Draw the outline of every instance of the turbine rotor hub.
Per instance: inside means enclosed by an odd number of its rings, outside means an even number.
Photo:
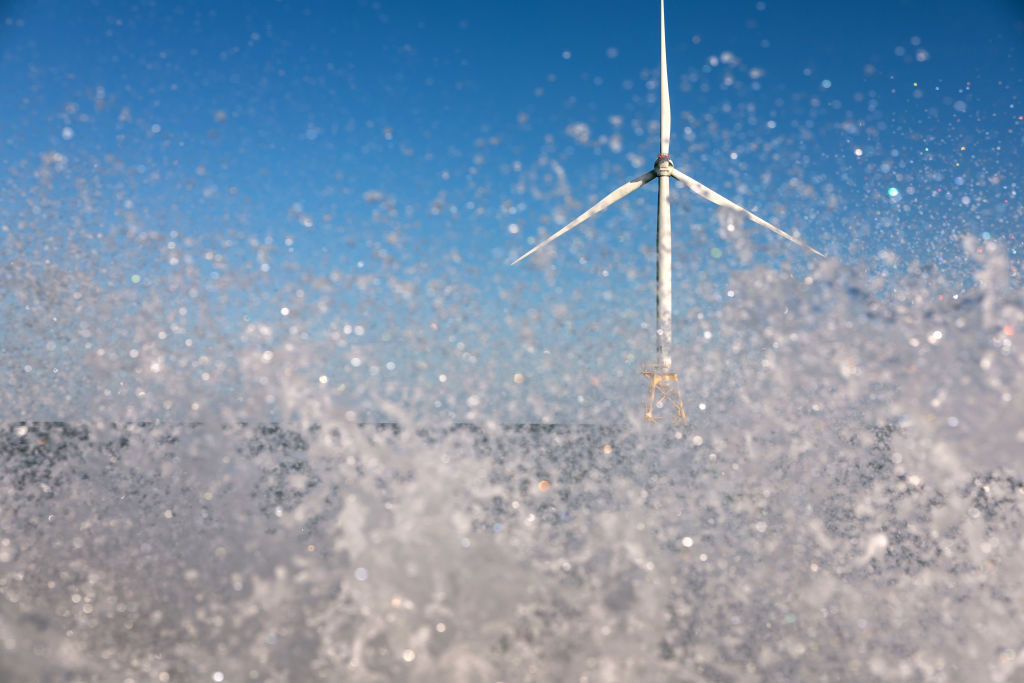
[[[658,177],[671,176],[671,171],[674,165],[668,154],[659,154],[654,164],[654,169]]]

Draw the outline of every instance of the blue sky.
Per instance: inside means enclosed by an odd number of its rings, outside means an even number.
[[[42,2],[0,5],[0,76],[7,104],[0,112],[1,155],[6,172],[0,190],[5,225],[0,252],[15,274],[42,278],[47,259],[141,311],[155,297],[171,316],[191,286],[158,293],[188,264],[201,302],[234,327],[300,315],[313,340],[359,324],[382,350],[416,325],[443,333],[443,353],[424,340],[425,375],[457,374],[469,348],[496,378],[511,375],[509,358],[536,341],[537,353],[556,351],[610,315],[640,335],[653,306],[634,305],[649,294],[655,193],[641,191],[575,232],[534,264],[509,270],[506,263],[615,186],[647,169],[656,154],[657,3],[588,2],[495,4],[470,2],[212,3]],[[694,3],[666,2],[674,159],[677,167],[846,262],[877,269],[918,261],[957,271],[965,232],[998,240],[1020,256],[1024,9],[1009,1],[828,3],[764,2]],[[677,299],[677,311],[715,305],[730,271],[761,263],[795,270],[810,267],[800,250],[751,229],[752,249],[731,246],[712,208],[677,193],[675,205],[677,291],[708,287],[707,301]],[[581,363],[592,376],[610,362],[598,352],[582,351],[555,364]],[[352,373],[349,345],[314,378]],[[636,340],[618,332],[611,355],[626,367]],[[413,364],[416,354],[397,349],[379,363]],[[61,346],[36,362],[45,365],[75,356]],[[485,351],[531,333],[494,359]],[[160,340],[152,352],[175,358]]]

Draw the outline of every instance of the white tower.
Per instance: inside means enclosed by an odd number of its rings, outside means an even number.
[[[783,231],[674,168],[669,153],[671,118],[666,58],[664,0],[661,0],[660,71],[661,90],[660,131],[660,151],[652,170],[626,183],[609,194],[574,220],[515,260],[514,265],[583,222],[657,177],[658,181],[656,327],[656,364],[641,366],[641,373],[648,378],[649,390],[644,403],[644,417],[651,422],[659,421],[666,412],[674,422],[683,422],[686,418],[678,382],[678,375],[672,368],[672,339],[671,222],[669,202],[670,178],[675,178],[691,191],[717,205],[730,208],[744,215],[754,222],[820,256],[825,256],[797,238]]]

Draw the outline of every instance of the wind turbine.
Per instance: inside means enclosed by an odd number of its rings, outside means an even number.
[[[651,170],[617,188],[568,224],[515,260],[514,265],[652,180],[658,178],[657,244],[657,364],[642,367],[642,373],[649,378],[649,396],[645,406],[645,416],[648,421],[656,421],[654,409],[668,403],[672,409],[674,421],[680,422],[686,419],[679,390],[677,373],[672,371],[671,345],[672,338],[671,227],[669,204],[670,178],[674,178],[697,195],[719,206],[730,208],[778,235],[824,258],[824,255],[798,238],[787,233],[676,169],[669,156],[669,147],[671,120],[666,58],[664,0],[661,0],[660,87],[661,93],[660,128],[660,152]]]

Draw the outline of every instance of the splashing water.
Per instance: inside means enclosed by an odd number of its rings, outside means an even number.
[[[0,680],[311,680],[426,681],[1017,680],[1024,660],[1022,517],[1024,510],[1024,377],[1019,332],[1024,329],[1024,300],[998,247],[971,243],[979,265],[973,288],[954,298],[935,297],[946,285],[932,272],[873,279],[829,262],[802,279],[762,267],[732,273],[729,302],[703,318],[706,329],[680,379],[690,389],[690,423],[682,430],[627,423],[611,427],[459,425],[429,417],[437,383],[362,388],[394,426],[359,424],[350,403],[326,395],[304,373],[321,351],[314,337],[251,325],[242,331],[233,368],[209,360],[194,367],[242,379],[245,398],[221,395],[180,360],[211,348],[173,352],[143,340],[127,361],[95,355],[103,334],[95,320],[91,356],[65,372],[100,393],[105,371],[120,378],[140,414],[174,404],[195,419],[114,423],[98,395],[95,418],[55,423],[24,422],[55,385],[25,378],[4,387],[7,410],[22,416],[0,432]],[[18,301],[74,320],[75,302],[42,288]],[[279,424],[243,422],[272,395]],[[44,368],[47,348],[42,343],[18,361]],[[452,372],[453,394],[487,393]],[[157,303],[142,299],[135,315]]]
[[[676,366],[690,422],[683,428],[639,423],[643,383],[637,368],[653,350],[653,199],[638,192],[514,270],[504,264],[653,161],[656,72],[597,65],[579,48],[558,61],[584,70],[553,73],[543,49],[522,43],[511,60],[494,30],[535,38],[535,9],[508,14],[469,2],[446,22],[370,2],[334,15],[281,3],[236,14],[199,7],[166,14],[145,4],[77,14],[39,2],[39,14],[7,19],[3,60],[18,104],[10,112],[0,236],[0,681],[451,681],[455,683],[679,681],[1020,681],[1024,675],[1024,350],[1024,294],[1020,283],[1018,62],[1010,34],[943,19],[951,39],[884,46],[885,35],[916,35],[928,13],[909,6],[913,27],[850,4],[870,32],[846,26],[821,68],[775,56],[759,23],[748,21],[743,55],[704,32],[719,23],[688,15],[677,42],[675,164],[837,258],[806,265],[734,215],[680,199],[675,204]],[[818,34],[797,22],[802,47]],[[828,60],[865,77],[829,73]],[[814,82],[781,85],[787,72]]]

